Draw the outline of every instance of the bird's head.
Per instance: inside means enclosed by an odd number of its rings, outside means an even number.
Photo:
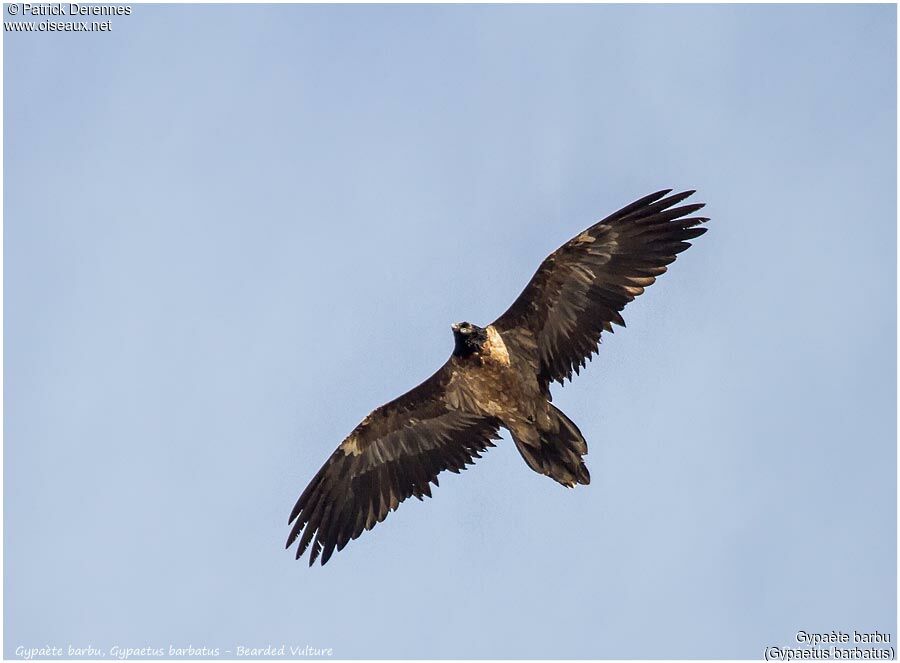
[[[459,357],[466,357],[480,350],[488,337],[486,329],[479,327],[468,322],[455,323],[451,327],[454,335],[455,345],[453,355]]]

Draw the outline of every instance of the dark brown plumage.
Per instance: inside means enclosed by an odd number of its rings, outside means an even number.
[[[353,539],[382,520],[406,498],[431,496],[430,484],[438,485],[437,475],[444,470],[461,471],[499,438],[499,428],[507,428],[528,466],[568,487],[589,483],[590,477],[583,460],[588,447],[576,425],[550,402],[549,383],[573,378],[597,350],[602,333],[624,323],[620,311],[644,290],[706,229],[698,226],[709,219],[692,215],[704,204],[678,205],[695,192],[672,194],[667,190],[648,195],[598,222],[548,256],[513,305],[487,329],[464,322],[453,326],[455,342],[453,354],[433,376],[411,391],[372,412],[337,448],[299,498],[288,520],[292,527],[287,548],[299,539],[296,556],[300,557],[311,544],[310,565],[321,555],[322,564]]]

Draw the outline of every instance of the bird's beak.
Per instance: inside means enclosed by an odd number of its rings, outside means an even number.
[[[459,323],[455,323],[451,325],[451,328],[453,332],[458,332],[460,328],[460,327]]]

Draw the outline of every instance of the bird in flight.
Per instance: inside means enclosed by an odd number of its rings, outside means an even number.
[[[673,194],[668,189],[643,197],[586,229],[547,257],[509,310],[485,328],[464,321],[453,325],[454,351],[437,373],[407,393],[371,412],[341,443],[301,494],[289,517],[288,548],[299,539],[297,559],[310,547],[309,566],[320,556],[323,565],[339,550],[381,521],[409,497],[431,496],[431,483],[438,486],[438,474],[447,469],[457,474],[499,439],[499,428],[506,428],[528,467],[568,487],[591,482],[584,460],[588,446],[577,426],[551,402],[550,383],[571,380],[598,350],[601,335],[625,324],[619,312],[658,278],[694,238],[704,234],[707,217],[693,216],[705,205],[698,203],[679,205],[695,191]]]

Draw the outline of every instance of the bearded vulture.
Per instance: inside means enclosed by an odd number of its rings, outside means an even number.
[[[435,374],[407,393],[373,411],[338,446],[299,497],[289,517],[290,532],[286,548],[298,540],[296,559],[310,547],[309,566],[321,555],[321,563],[382,520],[408,497],[431,496],[431,483],[438,486],[438,475],[445,470],[458,473],[498,440],[501,427],[507,430],[528,467],[568,487],[591,482],[584,460],[588,446],[577,426],[551,402],[550,384],[572,379],[598,349],[602,334],[625,324],[620,311],[659,277],[692,240],[703,234],[708,218],[694,215],[705,205],[698,203],[679,205],[695,191],[672,194],[670,189],[644,196],[583,231],[547,257],[518,298],[504,314],[484,328],[465,321],[452,325],[454,348],[448,360]]]

